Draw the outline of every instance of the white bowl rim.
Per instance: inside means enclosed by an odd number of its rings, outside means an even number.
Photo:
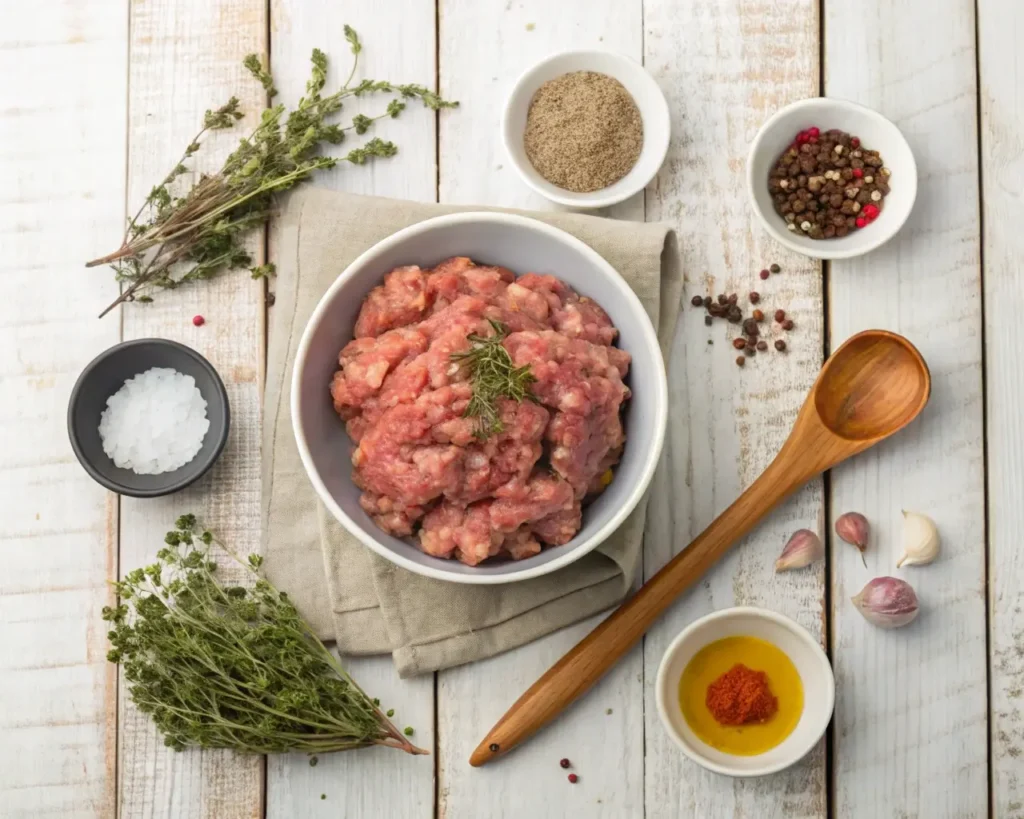
[[[548,574],[576,561],[605,541],[622,523],[638,504],[649,486],[659,462],[666,432],[668,408],[667,378],[658,338],[642,303],[615,268],[587,244],[566,232],[537,220],[516,214],[482,211],[471,211],[433,217],[397,231],[369,248],[352,261],[322,296],[306,324],[297,349],[291,380],[290,408],[293,432],[304,469],[322,502],[336,519],[365,545],[384,558],[415,573],[436,579],[471,585],[496,585],[521,581]],[[654,355],[655,371],[662,375],[649,387],[654,391],[653,410],[654,436],[651,449],[639,479],[625,501],[601,528],[589,536],[587,540],[558,557],[541,565],[502,575],[472,574],[455,574],[414,562],[380,545],[341,509],[317,473],[299,418],[300,380],[314,329],[321,321],[329,303],[357,269],[379,254],[411,237],[438,227],[470,223],[482,219],[501,224],[512,224],[546,233],[552,238],[569,244],[592,263],[604,269],[624,300],[629,301],[639,317],[644,346]]]
[[[617,51],[597,49],[558,51],[530,66],[518,76],[507,96],[502,111],[500,126],[503,145],[509,160],[523,181],[532,189],[547,200],[569,207],[584,209],[597,209],[617,204],[644,190],[660,171],[667,155],[671,137],[671,116],[667,100],[658,84],[642,64]],[[610,57],[629,65],[630,70],[638,70],[656,91],[655,103],[668,125],[661,140],[657,144],[652,140],[652,148],[659,156],[659,161],[648,178],[618,194],[612,195],[602,195],[602,189],[588,193],[577,193],[572,196],[556,194],[537,185],[530,173],[517,158],[509,143],[509,129],[508,118],[512,100],[529,77],[553,62],[567,58],[586,59],[595,56]],[[647,128],[643,139],[648,140]]]
[[[699,618],[682,630],[667,647],[660,662],[655,685],[655,698],[659,717],[666,732],[678,747],[694,762],[712,772],[737,778],[751,778],[773,774],[790,767],[804,757],[824,735],[833,714],[835,695],[834,674],[827,654],[809,632],[792,619],[771,610],[752,606],[736,606],[710,613]],[[704,757],[682,739],[672,727],[667,711],[668,705],[666,701],[667,666],[681,644],[697,630],[712,622],[738,616],[750,616],[771,621],[787,629],[806,645],[825,669],[828,684],[824,693],[827,716],[819,729],[813,732],[812,739],[789,758],[761,768],[741,770],[714,762]]]
[[[774,239],[790,249],[806,257],[825,260],[854,258],[876,250],[887,242],[900,231],[912,212],[916,200],[918,185],[916,160],[907,140],[897,125],[881,113],[871,108],[843,98],[823,96],[803,99],[782,107],[764,122],[758,130],[747,154],[746,178],[748,197],[752,208],[762,225]],[[905,214],[885,232],[879,232],[873,241],[862,246],[843,249],[822,247],[821,251],[812,252],[806,247],[795,242],[787,235],[787,231],[778,229],[758,205],[754,192],[753,159],[768,131],[778,120],[796,110],[831,107],[851,110],[881,122],[891,128],[906,148],[910,159],[909,166],[900,168],[900,175],[912,181],[911,195]],[[829,240],[820,240],[818,244],[827,245]]]

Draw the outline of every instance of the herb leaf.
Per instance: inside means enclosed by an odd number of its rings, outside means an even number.
[[[126,285],[118,297],[100,316],[124,301],[151,301],[155,288],[171,289],[188,282],[210,279],[225,270],[242,267],[253,269],[254,261],[242,245],[247,232],[264,224],[273,211],[274,195],[308,180],[317,171],[331,169],[342,161],[361,165],[373,158],[388,158],[398,153],[395,144],[376,138],[342,156],[333,158],[322,153],[326,146],[341,143],[349,130],[363,135],[378,119],[398,117],[405,108],[404,99],[416,98],[431,111],[458,106],[424,87],[415,84],[401,85],[369,79],[353,82],[363,46],[356,32],[346,24],[344,34],[353,55],[352,69],[340,90],[323,97],[329,60],[321,50],[313,49],[306,93],[291,111],[281,104],[264,110],[254,131],[242,139],[217,173],[197,177],[189,189],[179,195],[173,183],[192,171],[187,163],[199,149],[203,137],[211,131],[229,128],[243,117],[236,96],[219,108],[205,112],[202,129],[191,141],[171,172],[151,190],[137,213],[128,222],[121,245],[115,252],[88,262],[87,266],[111,264],[117,281]],[[327,120],[343,108],[343,100],[375,93],[395,94],[382,114],[375,116],[357,115],[347,127]],[[272,77],[256,54],[247,56],[242,64],[264,88],[269,99],[278,94]],[[256,265],[254,274],[266,266]]]
[[[180,517],[151,565],[128,572],[123,581],[113,583],[121,599],[117,607],[105,607],[101,616],[111,624],[109,660],[121,665],[131,698],[143,713],[150,715],[169,747],[229,748],[241,753],[302,752],[314,754],[378,745],[400,749],[412,754],[427,753],[411,744],[346,672],[306,624],[288,598],[257,573],[262,561],[256,554],[243,561],[217,542],[211,533],[198,526],[194,514]],[[218,579],[213,546],[243,567],[251,582],[243,586]]]
[[[471,334],[467,337],[472,346],[468,351],[450,354],[451,360],[460,364],[467,373],[472,385],[472,396],[463,416],[478,418],[478,423],[474,435],[483,441],[494,434],[500,434],[504,429],[497,401],[502,397],[521,402],[525,399],[538,402],[529,385],[536,381],[528,365],[514,368],[512,358],[502,343],[508,334],[507,328],[501,322],[487,319],[495,333],[489,336]]]

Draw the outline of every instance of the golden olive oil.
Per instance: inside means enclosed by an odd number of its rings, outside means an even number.
[[[795,728],[803,711],[803,692],[800,676],[790,658],[774,644],[752,636],[732,636],[710,643],[695,654],[684,670],[679,685],[679,701],[684,718],[697,737],[710,746],[726,753],[745,756],[761,754],[780,744]],[[738,663],[766,673],[772,693],[778,700],[778,711],[768,721],[738,726],[728,726],[719,724],[706,705],[707,686]]]

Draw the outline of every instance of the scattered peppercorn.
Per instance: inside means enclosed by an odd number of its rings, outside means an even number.
[[[489,745],[489,750],[493,753],[495,753],[499,751],[499,746],[497,743],[493,743]]]
[[[276,301],[276,296],[274,292],[268,292],[266,295],[266,304],[271,307],[275,305]]]
[[[710,307],[712,303],[712,300],[710,296],[705,296],[702,301],[703,305],[706,309]]]
[[[326,798],[327,798],[325,793],[322,793],[320,797],[321,800],[326,800]]]
[[[569,768],[570,764],[570,762],[568,758],[562,758],[559,763],[562,768],[564,769]]]
[[[717,301],[719,305],[726,305],[728,301],[727,295],[723,293],[717,296]]]
[[[198,327],[201,326],[205,323],[205,318],[201,315],[195,315],[192,320],[193,325]]]
[[[746,341],[742,338],[735,338],[732,343],[734,347],[739,350],[746,346]]]
[[[703,298],[698,295],[694,295],[691,300],[691,304],[696,307],[700,307],[703,306]]]
[[[743,321],[743,331],[749,336],[757,336],[760,331],[756,320],[752,318],[749,318]]]
[[[792,330],[794,326],[794,322],[790,319],[787,319],[781,323],[784,330]]]
[[[741,355],[736,358],[735,362],[737,366],[743,367],[745,364],[745,357]]]
[[[577,783],[578,779],[578,775],[574,773],[570,773],[568,776],[568,781],[573,784]]]
[[[373,701],[374,706],[379,706],[380,704],[380,702],[379,698],[374,698]]]
[[[771,264],[769,270],[770,268],[771,273],[775,273],[775,274],[779,273],[781,269],[779,265],[777,263],[773,263],[774,264]]]
[[[737,304],[738,300],[738,294],[733,293],[728,296],[728,303],[732,305]]]
[[[315,767],[318,763],[318,757],[314,755],[312,756],[311,756],[309,760],[309,764],[311,767]]]
[[[766,269],[762,269],[759,274],[760,278],[763,280],[767,280],[769,277],[769,271]]]
[[[782,323],[785,319],[785,311],[781,309],[775,310],[774,317],[775,321]]]
[[[751,291],[748,297],[751,304],[757,304],[760,300],[760,294],[756,291]]]
[[[759,309],[752,310],[752,315],[753,319],[757,322],[762,322],[764,319],[764,315],[763,311]]]
[[[711,315],[705,315],[704,320],[705,325],[707,326],[711,326],[713,322],[713,319]]]
[[[613,713],[613,709],[609,707],[609,708],[606,709],[606,715],[610,715]]]
[[[414,734],[414,730],[411,726],[407,726],[404,730],[404,734],[407,736],[411,736]]]
[[[767,342],[763,340],[759,340],[756,344],[756,348],[760,351],[766,351],[768,348]]]
[[[779,351],[784,351],[786,348],[786,343],[783,339],[779,339],[774,342],[775,349]]]
[[[755,355],[756,349],[755,345],[749,341],[744,348],[744,352],[746,356],[751,356]]]
[[[386,712],[386,716],[390,718],[391,717],[393,717],[395,712],[394,709],[390,709]]]

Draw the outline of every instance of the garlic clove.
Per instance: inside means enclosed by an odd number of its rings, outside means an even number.
[[[907,625],[916,618],[919,612],[919,601],[912,587],[905,581],[892,577],[879,577],[868,582],[858,595],[851,598],[854,604],[867,621],[881,628],[897,628]]]
[[[847,512],[837,518],[835,525],[835,532],[842,540],[857,547],[861,553],[862,561],[866,565],[864,554],[868,539],[870,527],[865,516],[855,512]]]
[[[930,518],[922,514],[903,510],[904,523],[903,528],[903,553],[896,564],[898,568],[904,565],[924,565],[932,562],[939,554],[940,540],[936,525]]]
[[[806,567],[823,556],[824,552],[823,544],[817,534],[807,529],[799,529],[791,535],[775,565],[775,571],[779,572]]]

